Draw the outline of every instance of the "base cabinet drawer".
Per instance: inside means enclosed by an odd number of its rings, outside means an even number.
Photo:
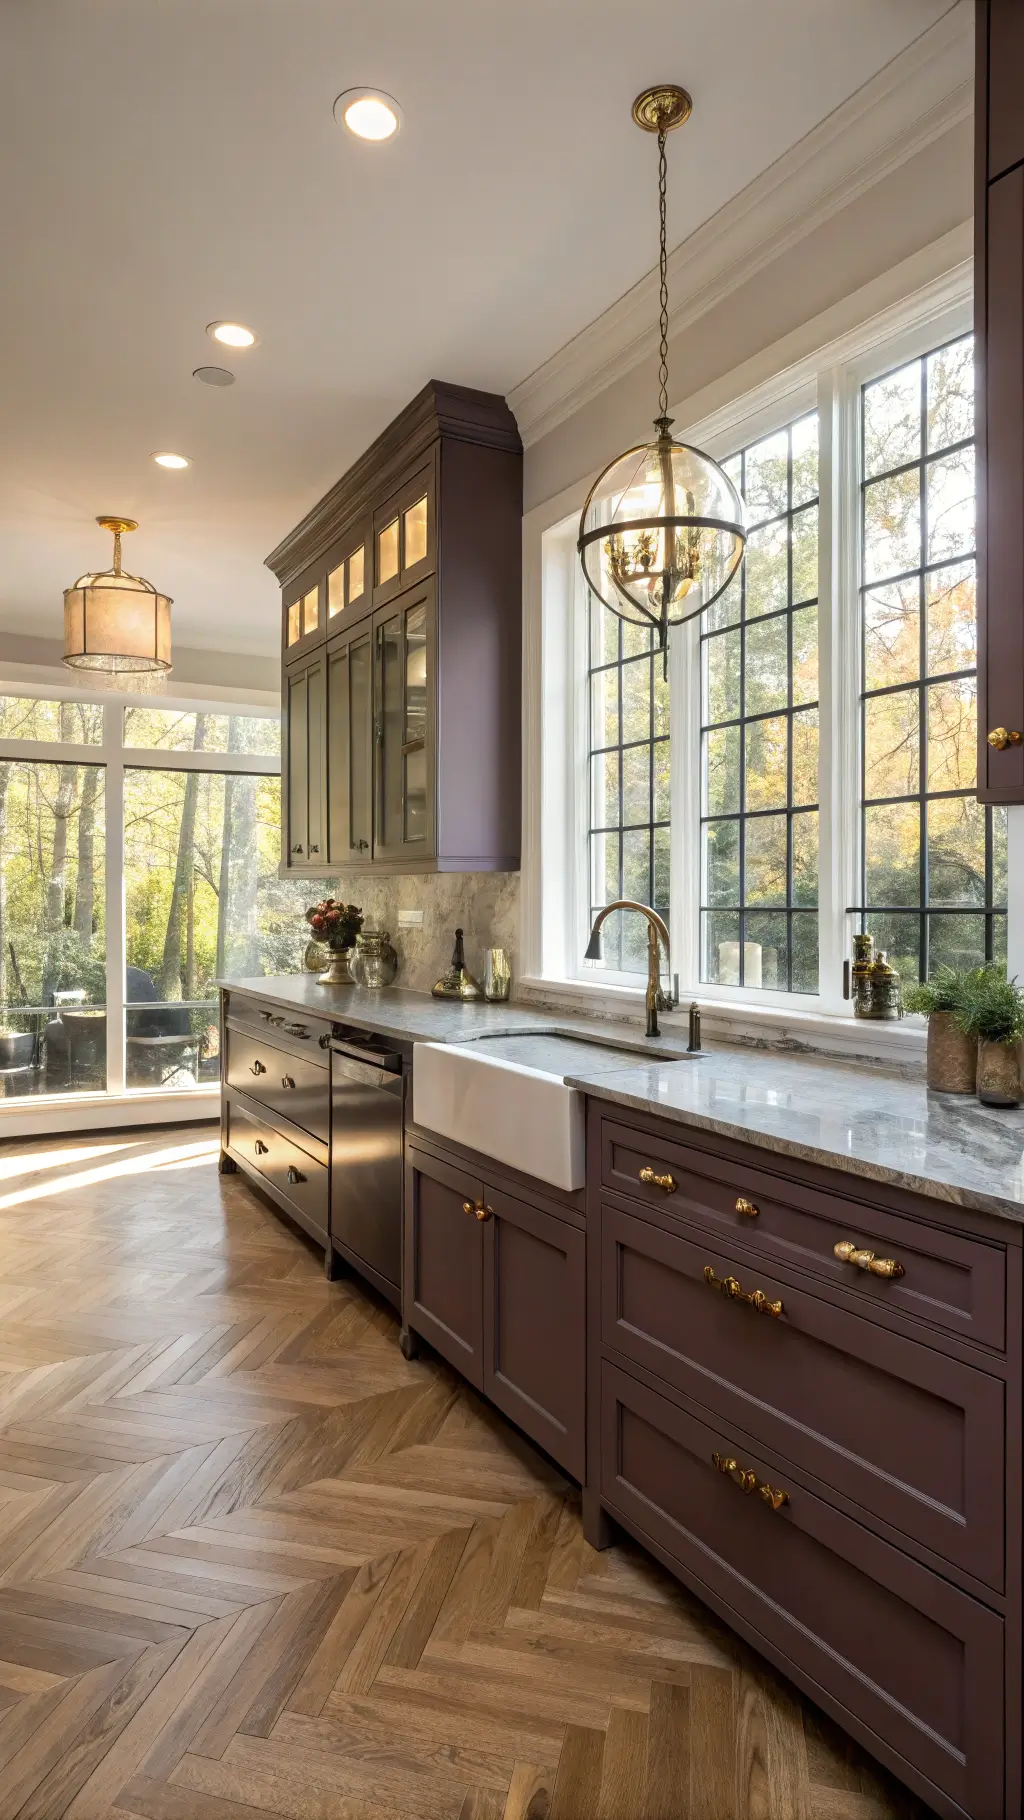
[[[858,1722],[869,1749],[882,1740],[935,1789],[975,1820],[998,1820],[1003,1814],[1003,1619],[799,1485],[785,1481],[723,1424],[710,1425],[606,1361],[602,1365],[601,1496],[606,1505],[668,1556],[699,1594],[705,1590],[785,1667],[825,1692]]]
[[[231,989],[222,991],[224,1013],[232,1022],[247,1025],[271,1038],[276,1033],[290,1043],[309,1045],[312,1052],[320,1051],[323,1065],[327,1066],[326,1052],[330,1044],[332,1026],[330,1022],[301,1010],[286,1010],[279,1006]]]
[[[769,1268],[794,1266],[836,1286],[868,1312],[883,1308],[890,1321],[919,1336],[922,1321],[950,1334],[1002,1351],[1006,1336],[1006,1250],[972,1235],[952,1233],[871,1205],[859,1197],[853,1184],[849,1195],[774,1175],[756,1162],[717,1157],[663,1135],[649,1136],[604,1117],[601,1124],[601,1174],[604,1187],[646,1205],[654,1217],[674,1227],[676,1221],[704,1228],[711,1242],[726,1247],[739,1243]],[[837,1243],[897,1264],[902,1274],[886,1277],[835,1256]]]
[[[752,1267],[727,1253],[605,1204],[601,1210],[602,1332],[603,1344],[643,1367],[729,1424],[850,1498],[866,1512],[999,1591],[1004,1581],[1005,1386],[1002,1380]]]
[[[328,1168],[305,1153],[300,1147],[229,1096],[225,1102],[228,1150],[262,1177],[286,1201],[299,1224],[323,1245],[328,1244]]]
[[[227,1032],[227,1084],[233,1090],[259,1102],[324,1143],[329,1141],[330,1113],[330,1077],[328,1068],[301,1055],[280,1049],[253,1032],[240,1030],[229,1025]]]

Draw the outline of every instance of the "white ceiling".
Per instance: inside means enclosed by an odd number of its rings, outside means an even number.
[[[2,0],[0,7],[0,240],[4,264],[0,320],[0,628],[41,637],[61,634],[61,592],[84,567],[106,565],[109,540],[91,523],[96,512],[125,512],[142,521],[127,560],[175,597],[175,639],[183,645],[268,653],[278,648],[277,593],[263,556],[431,375],[506,393],[651,267],[656,236],[654,146],[630,124],[632,96],[655,78],[682,81],[694,93],[694,118],[670,146],[670,245],[680,241],[950,8],[944,0],[452,0]],[[333,122],[334,96],[353,84],[376,84],[399,97],[404,130],[383,148],[356,143]],[[244,356],[213,347],[204,325],[223,316],[252,324],[262,343]],[[238,383],[220,392],[195,383],[192,369],[211,362],[233,366]],[[187,474],[161,472],[148,457],[163,448],[194,458]]]

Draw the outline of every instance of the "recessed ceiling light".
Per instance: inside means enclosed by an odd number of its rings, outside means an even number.
[[[227,369],[216,366],[201,366],[193,371],[193,376],[196,380],[205,385],[217,387],[226,387],[235,384],[235,375]]]
[[[191,459],[182,455],[167,451],[154,453],[152,459],[163,468],[177,470],[186,469],[191,466]]]
[[[245,349],[254,345],[259,338],[250,328],[243,324],[227,321],[217,321],[207,325],[207,333],[217,342],[235,349]]]
[[[401,108],[395,99],[382,91],[365,88],[352,88],[339,95],[334,105],[334,118],[356,136],[367,141],[380,142],[393,137],[400,129],[402,117]]]

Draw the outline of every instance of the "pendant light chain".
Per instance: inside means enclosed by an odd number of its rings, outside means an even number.
[[[666,134],[663,128],[658,134],[659,166],[660,256],[660,353],[659,376],[659,413],[661,418],[668,418],[668,362],[667,357],[668,325],[667,243],[666,208],[667,185]]]

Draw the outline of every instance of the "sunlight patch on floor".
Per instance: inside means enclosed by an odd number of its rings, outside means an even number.
[[[0,1196],[0,1209],[8,1208],[119,1178],[170,1168],[209,1166],[216,1160],[220,1148],[219,1137],[151,1149],[138,1145],[136,1154],[55,1178],[49,1177]],[[69,1152],[59,1153],[65,1168]],[[110,1146],[109,1149],[122,1149],[126,1146]]]

